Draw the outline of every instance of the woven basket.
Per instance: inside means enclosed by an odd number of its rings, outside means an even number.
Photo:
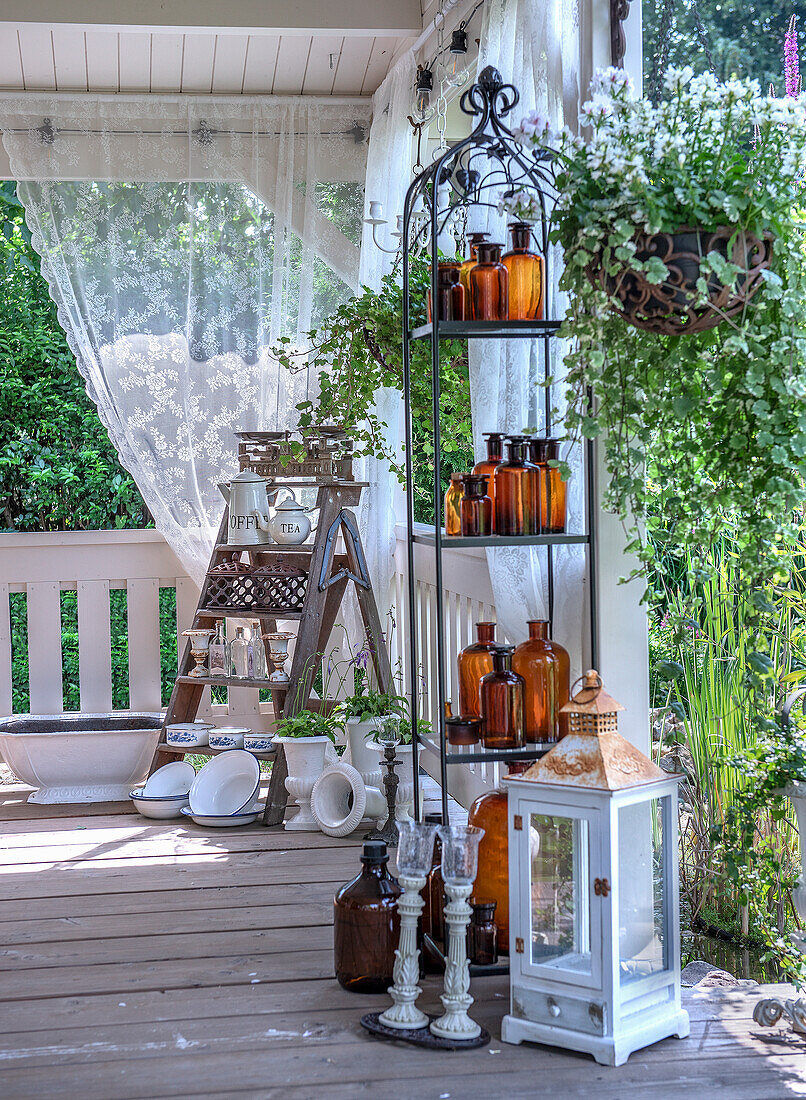
[[[306,591],[308,575],[306,571],[290,566],[261,566],[253,568],[248,564],[239,564],[234,569],[231,564],[225,569],[213,569],[207,573],[208,582],[206,607],[212,610],[221,609],[237,609],[245,612],[277,613],[302,610]]]

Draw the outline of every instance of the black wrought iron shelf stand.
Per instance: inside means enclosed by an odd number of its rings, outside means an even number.
[[[554,626],[554,547],[578,544],[586,547],[590,641],[588,659],[597,666],[596,544],[593,443],[587,439],[583,445],[585,532],[574,534],[466,537],[446,536],[442,528],[440,342],[446,339],[490,340],[525,339],[536,341],[545,388],[544,410],[546,433],[551,435],[554,403],[551,384],[551,343],[561,326],[560,320],[444,320],[439,317],[437,286],[440,235],[457,212],[475,208],[498,209],[501,193],[529,190],[539,211],[532,234],[544,263],[545,299],[549,302],[551,285],[550,218],[556,196],[552,155],[547,149],[526,150],[501,119],[515,108],[519,97],[515,87],[505,84],[497,71],[489,66],[460,99],[461,110],[477,120],[468,136],[448,148],[416,177],[408,190],[404,205],[402,247],[403,305],[403,350],[407,499],[407,541],[409,668],[412,685],[418,680],[418,638],[415,545],[433,545],[437,602],[435,630],[436,652],[437,726],[435,738],[418,729],[418,699],[412,686],[413,764],[415,783],[415,818],[419,818],[418,748],[426,748],[439,755],[443,820],[448,821],[448,766],[474,762],[532,760],[544,755],[551,745],[529,745],[517,750],[489,750],[481,746],[453,746],[447,743],[445,721],[446,681],[446,634],[441,595],[443,588],[443,551],[477,547],[534,546],[543,548],[546,556],[548,618]],[[433,531],[415,530],[412,451],[413,433],[411,391],[412,342],[431,340],[431,397],[433,461]],[[427,247],[430,254],[432,320],[412,326],[411,255]],[[413,212],[421,199],[428,216],[423,220]]]

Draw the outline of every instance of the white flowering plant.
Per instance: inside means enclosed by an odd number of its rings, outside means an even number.
[[[698,555],[703,569],[690,575],[689,620],[700,622],[706,553],[730,529],[741,591],[741,628],[749,639],[737,707],[758,748],[736,765],[754,774],[731,824],[729,865],[743,904],[751,904],[763,929],[766,883],[781,876],[773,855],[759,841],[758,817],[764,806],[780,816],[787,812],[778,792],[788,778],[803,778],[806,759],[800,737],[782,728],[777,712],[783,690],[774,677],[781,646],[786,647],[769,593],[795,586],[792,554],[806,502],[806,223],[803,177],[806,171],[806,98],[763,96],[756,81],[718,82],[710,73],[695,77],[690,68],[670,68],[665,75],[664,99],[657,104],[635,96],[627,75],[613,68],[598,74],[581,113],[581,133],[553,132],[545,117],[528,115],[515,135],[529,149],[554,151],[558,196],[551,237],[565,252],[561,288],[569,293],[569,305],[561,332],[568,342],[564,362],[570,404],[566,420],[570,437],[598,438],[608,474],[603,503],[623,518],[643,568],[653,568],[655,544],[671,553],[670,540]],[[711,329],[668,335],[640,330],[620,313],[623,303],[610,294],[625,269],[660,287],[672,275],[660,256],[636,255],[641,236],[695,229],[709,234],[728,227],[737,241],[744,234],[772,242],[769,264],[755,293]],[[731,248],[702,256],[693,295],[696,309],[709,303],[710,276],[740,292],[747,274]],[[792,962],[771,927],[763,932],[779,960],[806,986],[806,961]],[[527,192],[504,200],[511,214],[536,221],[541,211]]]

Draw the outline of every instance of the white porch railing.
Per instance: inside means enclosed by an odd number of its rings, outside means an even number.
[[[62,649],[61,592],[77,592],[79,694],[81,711],[106,713],[113,710],[112,647],[110,620],[110,591],[125,589],[128,644],[129,710],[161,710],[159,588],[176,588],[176,632],[190,626],[199,593],[162,537],[157,531],[102,531],[0,535],[0,714],[12,714],[12,652],[10,594],[25,593],[28,640],[28,685],[31,713],[60,713],[65,709]],[[475,622],[496,617],[484,551],[447,551],[444,556],[444,603],[448,649],[448,697],[458,699],[456,655],[473,638]],[[425,689],[426,714],[434,724],[437,720],[435,630],[437,600],[432,549],[418,545],[416,603],[420,624],[420,671]],[[209,688],[204,692],[200,714],[221,723],[268,727],[274,718],[270,702],[260,702],[256,689],[228,688],[226,703],[212,703]],[[395,557],[395,610],[398,627],[393,636],[393,660],[407,666],[405,530],[400,526]],[[449,768],[449,792],[465,806],[498,779],[495,765],[468,764]],[[431,775],[439,776],[439,759],[432,751],[421,752],[421,763]]]

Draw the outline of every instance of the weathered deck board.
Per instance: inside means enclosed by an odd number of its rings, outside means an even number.
[[[458,1054],[427,1052],[370,1038],[358,1026],[361,1013],[388,1003],[386,997],[355,996],[342,991],[332,978],[332,898],[334,889],[357,869],[357,837],[341,841],[256,827],[218,833],[179,823],[153,823],[104,808],[38,807],[28,823],[19,791],[10,791],[11,819],[0,837],[0,1090],[5,1100],[43,1096],[95,1100],[172,1097],[257,1097],[273,1100],[415,1100],[483,1100],[551,1095],[597,1099],[723,1096],[736,1100],[769,1100],[806,1094],[806,1043],[784,1031],[761,1033],[750,1017],[756,997],[739,992],[686,995],[693,1022],[689,1040],[668,1040],[633,1056],[626,1067],[605,1070],[589,1058],[535,1046],[510,1047],[500,1042],[500,1019],[508,1003],[506,978],[475,980],[473,1013],[495,1036],[489,1048]],[[423,1006],[437,1010],[440,982],[432,977],[424,981]]]

